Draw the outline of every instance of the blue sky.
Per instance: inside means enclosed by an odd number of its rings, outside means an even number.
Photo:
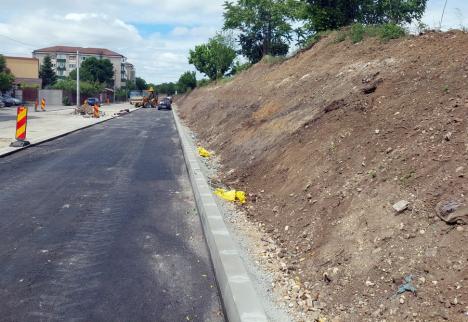
[[[118,52],[126,56],[136,66],[137,75],[151,82],[158,83],[166,81],[176,81],[185,70],[194,70],[187,62],[188,51],[196,45],[204,42],[222,27],[223,0],[98,0],[61,0],[0,0],[0,53],[4,54],[30,57],[34,49],[57,45],[64,45],[90,47],[104,47]],[[468,27],[468,0],[448,0],[443,29],[458,28],[462,25]],[[431,27],[438,27],[445,0],[430,0],[423,21]]]

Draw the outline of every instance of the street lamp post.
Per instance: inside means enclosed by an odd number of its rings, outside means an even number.
[[[77,108],[81,107],[80,106],[80,77],[79,73],[80,67],[80,60],[79,53],[78,49],[76,54],[77,60],[77,64],[76,83],[76,100]]]

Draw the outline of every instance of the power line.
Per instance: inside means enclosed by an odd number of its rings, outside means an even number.
[[[2,34],[0,34],[0,36],[8,39],[12,41],[29,47],[35,49],[39,47],[37,46],[23,42],[10,37]]]

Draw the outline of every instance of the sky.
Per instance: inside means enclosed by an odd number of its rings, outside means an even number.
[[[176,81],[183,72],[194,69],[188,63],[188,53],[191,48],[206,41],[222,28],[223,20],[223,0],[98,0],[28,0],[0,0],[0,55],[31,57],[32,50],[57,45],[106,48],[117,52],[127,57],[129,62],[135,64],[137,76],[153,83]],[[442,29],[468,27],[468,0],[448,0]],[[445,0],[428,0],[428,5],[423,21],[431,27],[438,27]]]

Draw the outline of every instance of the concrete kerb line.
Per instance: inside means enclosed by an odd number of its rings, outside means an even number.
[[[173,108],[173,115],[179,135],[186,164],[200,217],[210,253],[227,318],[231,322],[261,322],[268,321],[266,314],[236,247],[226,226],[220,210],[217,205],[213,195],[201,170],[195,147],[188,138],[181,124],[175,108]]]
[[[120,116],[114,115],[106,119],[96,122],[92,124],[86,125],[82,127],[69,131],[43,139],[41,138],[27,146],[18,148],[13,148],[15,149],[7,152],[1,152],[1,149],[0,152],[0,158],[2,158],[13,154],[28,148],[32,147],[63,137],[81,130],[86,129],[91,127],[111,120]],[[135,112],[136,111],[140,109],[141,108],[137,108],[135,109],[130,111],[129,113]]]

